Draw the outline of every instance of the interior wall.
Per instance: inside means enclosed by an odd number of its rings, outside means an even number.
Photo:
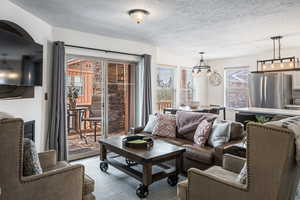
[[[50,63],[50,54],[49,50],[50,46],[50,42],[52,39],[52,27],[48,24],[30,13],[24,10],[7,0],[1,0],[0,13],[0,19],[4,20],[8,20],[13,22],[17,24],[26,30],[34,39],[38,43],[42,44],[44,48],[43,69],[43,87],[35,87],[35,97],[30,99],[2,100],[0,100],[0,111],[6,112],[11,114],[17,117],[23,118],[24,121],[35,120],[36,122],[36,126],[35,130],[36,134],[36,142],[38,151],[44,150],[45,142],[45,133],[46,121],[47,103],[44,99],[44,95],[48,90],[48,75]]]
[[[225,59],[209,60],[209,64],[218,72],[222,75],[223,79],[224,79],[224,69],[227,68],[241,67],[246,66],[250,67],[250,71],[255,71],[256,69],[256,61],[259,60],[271,58],[273,57],[273,53],[271,49],[268,51],[262,52],[255,54],[257,55],[252,55],[240,57],[227,58]],[[211,104],[224,105],[224,80],[223,82],[220,86],[215,87],[209,84],[208,85],[208,103]],[[298,48],[284,48],[282,51],[282,57],[289,56],[293,56],[300,57],[300,47]],[[235,112],[231,110],[228,110],[226,114],[227,114],[228,119],[230,119],[234,120],[235,118]],[[291,72],[289,72],[289,74],[294,74]]]
[[[120,51],[137,54],[148,54],[152,55],[152,69],[151,73],[152,77],[152,89],[154,106],[154,110],[156,110],[156,92],[155,88],[156,80],[156,70],[157,64],[176,65],[180,70],[180,67],[191,67],[198,63],[198,57],[186,57],[174,54],[167,49],[162,49],[150,44],[108,37],[75,31],[63,28],[53,27],[46,22],[19,7],[7,0],[2,0],[0,10],[0,18],[4,20],[9,20],[23,27],[34,39],[37,42],[44,46],[43,71],[43,87],[35,87],[35,97],[31,99],[0,100],[0,111],[3,111],[24,119],[24,121],[35,120],[36,122],[36,143],[38,151],[42,151],[45,150],[48,115],[48,102],[44,98],[45,93],[49,93],[49,79],[51,72],[52,41],[63,41],[67,44],[96,48],[107,49],[115,51]],[[202,85],[200,86],[206,89],[206,86]]]

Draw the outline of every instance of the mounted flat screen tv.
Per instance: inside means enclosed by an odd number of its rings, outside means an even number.
[[[34,42],[33,40],[29,40],[19,35],[4,29],[0,25],[0,85],[26,86],[42,86],[43,52],[43,46]]]

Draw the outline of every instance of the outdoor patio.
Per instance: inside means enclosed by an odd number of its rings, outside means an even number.
[[[93,130],[89,130],[85,133],[86,139],[81,139],[79,134],[74,132],[71,132],[68,136],[69,159],[70,160],[75,160],[86,157],[94,156],[99,154],[99,145],[98,141],[102,136],[100,132],[100,130],[97,130],[96,142],[95,143],[94,136],[94,132]],[[109,136],[116,136],[123,135],[126,133],[123,131],[118,132],[110,133]]]

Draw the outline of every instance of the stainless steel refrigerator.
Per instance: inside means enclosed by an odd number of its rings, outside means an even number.
[[[283,73],[271,73],[257,74],[253,73],[249,75],[249,101],[250,107],[273,108],[285,108],[285,105],[291,104],[292,98],[292,75],[288,75]]]

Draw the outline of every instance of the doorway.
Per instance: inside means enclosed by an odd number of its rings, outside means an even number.
[[[69,160],[75,160],[84,158],[94,156],[99,154],[99,145],[98,140],[102,137],[109,137],[123,135],[127,135],[129,128],[134,125],[135,117],[135,90],[136,64],[128,62],[122,61],[104,59],[100,58],[67,54],[66,59],[66,72],[67,126],[67,133]]]

